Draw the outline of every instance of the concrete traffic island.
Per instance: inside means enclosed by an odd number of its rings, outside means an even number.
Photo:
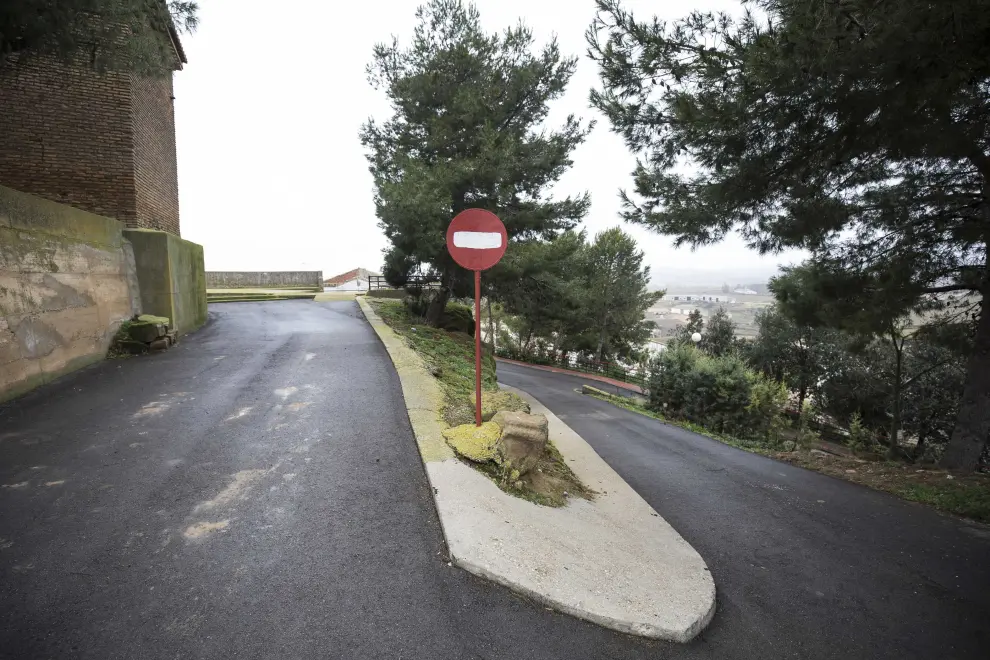
[[[420,357],[359,297],[359,305],[384,344],[398,372],[411,423],[430,484],[452,562],[470,572],[492,580],[555,609],[622,632],[680,642],[692,640],[710,621],[715,611],[715,587],[710,572],[697,552],[602,460],[585,441],[535,399],[522,391],[513,390],[529,402],[533,413],[547,416],[550,438],[579,480],[598,493],[591,501],[575,498],[562,508],[539,506],[504,492],[488,478],[456,457],[443,438],[440,411],[442,392]]]

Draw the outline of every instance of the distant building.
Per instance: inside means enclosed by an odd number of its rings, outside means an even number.
[[[733,290],[733,293],[744,295],[758,295],[758,292],[752,289],[743,287]]]
[[[724,295],[685,294],[677,294],[673,295],[666,295],[661,299],[665,301],[688,302],[698,302],[721,303],[731,304],[736,302],[736,298],[730,298]]]
[[[370,276],[378,276],[380,275],[362,268],[358,268],[328,279],[324,281],[324,286],[326,290],[341,291],[359,291],[368,289],[368,280]]]

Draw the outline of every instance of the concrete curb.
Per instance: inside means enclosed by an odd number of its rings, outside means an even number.
[[[614,472],[581,437],[527,393],[512,389],[529,401],[534,413],[547,415],[551,438],[573,471],[585,484],[599,493],[593,501],[577,499],[562,508],[542,507],[504,493],[485,476],[454,457],[441,435],[440,388],[417,354],[377,316],[363,300],[358,303],[383,342],[398,372],[414,433],[418,443],[452,561],[461,568],[494,581],[557,610],[625,633],[680,642],[690,641],[710,622],[715,610],[715,584],[704,561],[691,546]]]
[[[546,365],[541,365],[500,357],[496,357],[496,361],[540,370],[569,375],[577,377],[609,384],[615,387],[629,391],[640,395],[644,394],[643,388],[634,384],[621,381],[597,374],[592,374],[579,371]]]

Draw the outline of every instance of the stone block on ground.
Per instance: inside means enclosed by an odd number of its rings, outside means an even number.
[[[457,454],[474,462],[482,463],[494,460],[496,456],[496,444],[501,433],[501,427],[493,422],[487,422],[478,427],[472,423],[444,429],[442,433],[448,444],[454,449]]]
[[[145,343],[150,343],[164,336],[167,332],[165,324],[146,321],[133,321],[127,329],[128,334],[133,340]]]
[[[171,320],[167,317],[159,316],[148,314],[144,314],[137,317],[136,321],[145,323],[162,324],[160,325],[170,326]]]
[[[493,417],[492,422],[498,425],[502,432],[496,446],[496,461],[505,466],[509,466],[523,475],[533,468],[545,454],[548,437],[548,421],[544,415],[534,415],[523,412],[500,411]]]
[[[169,347],[168,340],[163,338],[164,339],[157,339],[153,341],[149,344],[149,348],[153,350],[165,350]]]

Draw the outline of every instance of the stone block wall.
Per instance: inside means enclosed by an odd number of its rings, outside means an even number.
[[[103,359],[119,324],[138,311],[140,303],[132,253],[122,235],[122,225],[115,220],[45,200],[0,186],[0,401],[6,400],[81,367]]]
[[[206,284],[202,247],[163,231],[128,229],[115,220],[0,186],[0,403],[79,368],[103,359],[120,323],[137,313],[149,313],[169,317],[182,335],[199,327],[207,319]]]
[[[142,309],[144,313],[170,318],[180,335],[200,327],[208,319],[203,247],[165,232],[137,229],[128,229],[123,232],[134,252]]]
[[[209,271],[205,275],[207,288],[215,289],[234,288],[281,288],[304,287],[323,288],[323,278],[322,271],[267,271],[251,272]]]

